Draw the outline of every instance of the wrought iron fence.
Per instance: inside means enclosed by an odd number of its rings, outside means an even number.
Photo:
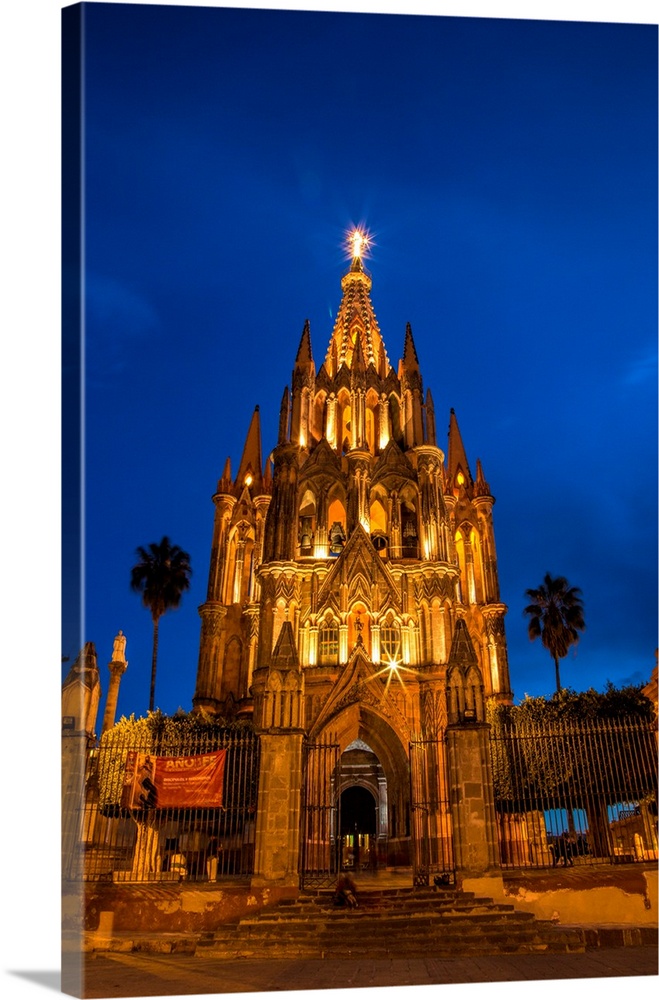
[[[302,791],[302,818],[300,868],[300,887],[326,887],[334,884],[341,865],[340,808],[340,798],[338,794],[338,778],[340,755],[340,745],[332,737],[325,743],[304,742],[304,781]]]
[[[656,727],[645,719],[624,718],[612,720],[567,720],[542,724],[531,722],[504,724],[493,729],[490,740],[501,863],[503,867],[552,867],[657,860],[657,788]]]
[[[196,731],[177,738],[171,733],[144,732],[139,738],[121,731],[110,731],[88,755],[84,801],[63,811],[63,839],[74,847],[63,860],[63,878],[68,879],[127,881],[214,881],[228,876],[239,878],[253,873],[259,758],[259,739],[249,730]]]
[[[413,821],[414,864],[413,869],[414,885],[425,886],[433,883],[448,885],[455,882],[455,865],[453,845],[453,828],[449,798],[449,788],[445,741],[441,739],[429,740],[417,740],[410,743],[411,804]]]

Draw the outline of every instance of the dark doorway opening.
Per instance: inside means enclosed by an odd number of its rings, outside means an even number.
[[[376,818],[377,803],[372,793],[362,786],[350,786],[341,793],[340,805],[341,865],[343,869],[360,869],[377,867],[376,848],[377,816]]]
[[[371,792],[360,786],[351,786],[343,791],[341,795],[340,811],[341,821],[341,835],[356,833],[375,835],[376,831],[376,802]]]

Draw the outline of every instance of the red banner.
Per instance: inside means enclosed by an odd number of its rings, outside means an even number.
[[[210,808],[222,806],[226,749],[213,752],[185,757],[165,757],[131,751],[127,755],[121,805],[130,809],[159,808]]]

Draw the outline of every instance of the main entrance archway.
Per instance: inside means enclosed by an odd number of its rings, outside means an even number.
[[[340,870],[352,867],[361,871],[388,867],[405,868],[412,866],[412,813],[410,799],[410,771],[407,747],[386,719],[369,705],[354,703],[335,716],[318,734],[312,734],[305,743],[301,859],[301,880],[303,885],[331,885]]]

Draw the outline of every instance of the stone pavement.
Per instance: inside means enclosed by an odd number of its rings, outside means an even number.
[[[101,998],[282,991],[447,984],[456,984],[603,978],[610,977],[648,977],[658,975],[656,947],[641,946],[598,949],[577,954],[525,954],[484,957],[357,960],[242,960],[202,959],[185,955],[160,955],[133,953],[100,953],[87,956],[85,998]],[[638,979],[633,986],[635,997],[650,996],[647,979]],[[67,983],[62,980],[62,990],[67,993]],[[649,981],[653,995],[657,984]]]

